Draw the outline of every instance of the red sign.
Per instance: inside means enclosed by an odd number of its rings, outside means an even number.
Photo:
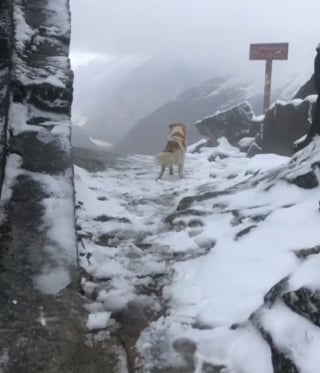
[[[249,59],[252,60],[287,60],[288,58],[288,47],[289,47],[288,43],[264,43],[262,44],[251,44],[250,47],[250,52]]]

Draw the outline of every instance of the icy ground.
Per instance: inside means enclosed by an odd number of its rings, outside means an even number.
[[[139,334],[136,346],[142,360],[144,372],[170,372],[169,367],[182,367],[182,372],[271,373],[275,364],[272,353],[277,350],[292,362],[300,373],[317,373],[320,360],[320,331],[314,322],[291,309],[283,300],[282,294],[306,288],[316,292],[320,287],[320,260],[318,255],[299,255],[299,250],[313,248],[320,243],[320,214],[318,207],[320,196],[317,167],[320,159],[320,141],[316,141],[292,159],[273,155],[258,155],[249,159],[222,139],[218,148],[202,148],[200,153],[187,153],[184,179],[168,175],[158,182],[154,181],[159,171],[152,157],[144,156],[118,157],[115,164],[95,173],[75,166],[75,176],[77,211],[77,226],[81,239],[79,246],[80,265],[83,269],[82,287],[88,297],[89,329],[107,329],[113,325],[113,316],[133,303],[153,310],[153,320]],[[304,177],[312,185],[306,185]]]

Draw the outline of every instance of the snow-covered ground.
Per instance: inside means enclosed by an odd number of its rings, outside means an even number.
[[[274,285],[287,277],[286,292],[293,292],[302,287],[315,291],[320,288],[320,260],[316,254],[303,259],[295,254],[299,250],[314,247],[320,243],[318,202],[320,198],[320,187],[306,189],[297,186],[302,175],[314,172],[315,180],[320,179],[314,166],[320,159],[320,143],[318,139],[291,159],[269,154],[249,158],[222,139],[218,148],[202,148],[200,153],[187,153],[184,179],[167,175],[160,182],[155,180],[159,171],[152,157],[142,156],[119,158],[115,165],[99,172],[91,172],[75,166],[75,177],[77,208],[77,223],[81,239],[79,246],[80,265],[85,270],[81,285],[93,302],[88,304],[90,329],[105,328],[112,324],[112,314],[126,307],[129,302],[136,302],[156,310],[164,309],[160,316],[143,330],[137,342],[137,348],[144,362],[145,372],[170,366],[189,364],[194,372],[215,371],[204,367],[220,367],[220,372],[273,373],[271,349],[260,330],[265,330],[271,337],[274,345],[304,373],[316,373],[320,360],[320,331],[315,325],[285,305],[279,293],[272,303],[267,305],[265,296]],[[161,282],[161,297],[142,291],[156,280]]]

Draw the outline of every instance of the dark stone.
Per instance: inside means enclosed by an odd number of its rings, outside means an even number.
[[[312,95],[317,94],[314,82],[314,76],[312,75],[310,79],[304,84],[302,85],[294,96],[294,99],[298,98],[299,99],[304,99],[309,96]]]
[[[319,185],[317,177],[314,171],[311,171],[303,175],[300,175],[293,179],[287,179],[287,181],[299,187],[306,189],[311,189],[315,188]]]
[[[314,291],[307,288],[303,287],[295,291],[290,292],[283,294],[282,298],[288,307],[320,328],[320,291]]]
[[[28,86],[28,90],[26,93],[29,97],[29,102],[37,107],[42,110],[69,115],[70,114],[72,99],[73,101],[73,91],[69,88],[63,88],[44,83],[42,84],[32,85]],[[73,78],[71,75],[70,77],[71,81]]]
[[[275,302],[276,300],[280,298],[282,294],[286,291],[288,287],[288,283],[289,277],[285,277],[276,284],[265,294],[264,298],[264,302],[267,307],[271,307]]]
[[[254,157],[256,155],[261,153],[262,152],[262,148],[258,145],[255,143],[253,143],[249,148],[247,152],[247,157],[250,158]]]
[[[188,196],[183,198],[179,203],[177,209],[177,211],[186,210],[195,202],[200,202],[206,200],[212,199],[221,196],[226,195],[231,193],[231,190],[227,190],[223,191],[218,191],[208,192],[194,196]]]
[[[99,216],[94,218],[93,220],[102,222],[115,221],[120,223],[124,223],[129,224],[132,222],[127,218],[123,217],[113,217],[105,215],[101,215]]]
[[[13,101],[17,103],[23,103],[27,95],[27,88],[21,83],[17,81],[15,81],[11,83],[11,92]]]
[[[225,365],[214,365],[210,363],[206,362],[204,362],[202,368],[202,373],[219,373],[225,371],[223,370],[227,368]]]
[[[295,140],[301,137],[308,132],[309,126],[310,128],[309,115],[310,109],[312,104],[307,100],[306,100],[297,105],[290,103],[284,104],[276,103],[266,114],[263,123],[263,134],[261,144],[263,154],[264,153],[275,153],[281,155],[292,155],[293,150],[292,147]]]
[[[28,171],[41,172],[45,172],[55,174],[65,171],[70,165],[71,161],[71,157],[70,153],[63,150],[57,151],[61,147],[59,138],[52,138],[51,143],[43,142],[37,138],[37,133],[33,132],[24,132],[19,135],[11,137],[10,147],[10,151],[19,155],[23,158],[22,167]]]
[[[320,253],[320,247],[319,245],[311,248],[296,250],[294,251],[295,255],[299,258],[303,258],[304,259],[310,256],[311,255],[316,255]]]
[[[9,91],[11,72],[11,59],[12,37],[12,15],[11,13],[12,9],[10,0],[4,0],[0,2],[0,85],[1,89],[0,96],[0,195],[2,187],[4,175],[5,162],[7,149],[7,137],[8,121],[9,99],[10,92]]]
[[[238,226],[236,225],[242,224],[244,217],[239,210],[232,210],[227,212],[231,212],[231,213],[233,217],[231,221],[231,225],[234,226]]]
[[[247,137],[252,137],[259,140],[262,135],[263,126],[262,124],[262,120],[258,120],[260,121],[253,121],[249,129],[249,131]]]
[[[247,227],[244,229],[236,233],[235,238],[234,236],[234,240],[237,240],[247,234],[250,233],[251,230],[257,227],[257,225],[252,225],[248,227]]]
[[[210,139],[210,144],[216,144],[217,139],[224,136],[231,144],[237,146],[240,139],[248,134],[252,125],[252,121],[254,114],[252,109],[249,103],[244,102],[227,110],[219,112],[196,123],[196,126],[200,133]]]
[[[126,353],[128,370],[130,372],[136,372],[137,370],[138,354],[136,350],[136,343],[142,331],[149,325],[150,321],[156,320],[163,312],[162,308],[158,313],[146,305],[132,301],[127,304],[127,308],[113,313],[114,318],[121,326],[118,334],[124,349]],[[156,342],[152,347],[154,356],[158,356],[158,349],[159,347]],[[155,289],[151,292],[155,292],[157,296],[162,289]]]
[[[194,228],[199,227],[203,227],[204,225],[203,221],[202,221],[199,219],[193,219],[188,222],[188,227]]]
[[[252,215],[251,214],[250,219],[255,222],[261,222],[265,220],[270,214],[271,213],[265,213],[267,214],[262,214]]]
[[[275,345],[273,341],[271,336],[265,331],[259,330],[261,331],[264,338],[268,343],[270,347],[271,351],[271,355],[273,368],[273,372],[276,373],[299,373],[298,369],[289,357],[278,349]]]
[[[104,246],[112,246],[110,242],[112,240],[116,237],[115,236],[107,233],[100,235],[97,241],[95,242],[99,245]]]
[[[50,122],[51,120],[51,118],[47,117],[33,117],[28,120],[27,119],[27,124],[34,125],[38,125],[43,124],[47,122]]]
[[[106,201],[107,199],[107,197],[103,196],[99,196],[101,197],[97,197],[97,200],[102,201]]]

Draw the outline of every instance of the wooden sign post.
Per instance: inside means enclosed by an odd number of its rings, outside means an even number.
[[[249,60],[266,60],[265,80],[264,97],[264,102],[263,109],[265,113],[270,106],[271,92],[271,86],[272,64],[272,60],[288,60],[288,43],[265,43],[261,44],[250,44]]]

